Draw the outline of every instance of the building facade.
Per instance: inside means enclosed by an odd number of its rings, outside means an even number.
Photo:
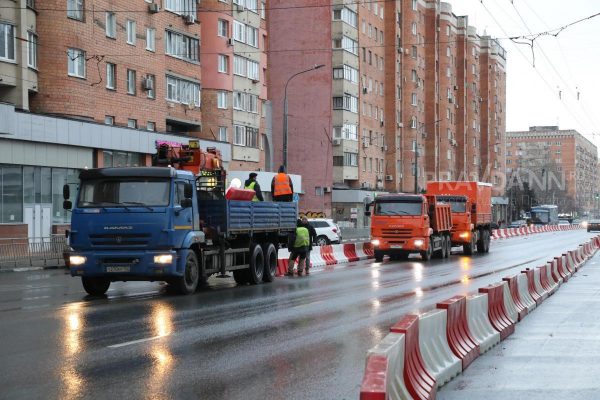
[[[561,130],[556,126],[535,126],[526,131],[519,131],[507,132],[506,140],[506,157],[508,188],[522,186],[525,182],[535,194],[535,204],[555,204],[559,206],[559,211],[567,213],[571,212],[584,213],[591,211],[595,205],[595,195],[598,191],[597,179],[598,167],[598,159],[597,148],[593,143],[575,130]],[[525,202],[527,206],[536,205]]]

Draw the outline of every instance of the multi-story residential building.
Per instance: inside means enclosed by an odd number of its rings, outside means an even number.
[[[270,58],[270,95],[273,100],[275,149],[281,144],[278,115],[282,114],[283,90],[276,88],[284,83],[293,72],[289,67],[332,63],[332,74],[320,87],[324,96],[332,88],[332,106],[321,111],[331,115],[333,208],[336,217],[355,219],[359,223],[363,202],[374,196],[373,191],[384,190],[391,192],[423,190],[428,179],[488,179],[487,168],[502,173],[502,149],[495,150],[492,143],[503,141],[505,88],[504,64],[505,54],[498,42],[488,37],[479,38],[474,27],[468,25],[468,18],[454,16],[450,4],[434,0],[416,0],[384,3],[361,1],[356,3],[313,4],[309,7],[297,7],[302,1],[292,3],[270,3],[273,10],[268,19],[272,53],[275,41],[279,50],[287,49],[288,57]],[[315,25],[324,26],[331,20],[331,53],[324,50],[329,46],[322,42],[323,32],[317,39],[313,31]],[[294,96],[304,99],[318,88],[306,85],[292,85]],[[299,34],[290,34],[286,21],[293,17],[299,27],[311,29],[306,38]],[[313,210],[312,193],[312,188],[308,188],[300,208]],[[301,78],[306,82],[324,77],[322,72],[314,71]],[[328,171],[327,160],[318,159],[320,170]],[[302,139],[301,148],[311,148],[310,140]],[[310,170],[312,165],[299,165],[299,173]],[[496,194],[501,195],[502,184],[498,179]],[[299,14],[292,17],[288,7]],[[486,141],[482,145],[482,128]],[[312,133],[313,141],[320,135]],[[281,17],[273,20],[275,12]],[[314,44],[309,51],[307,43]]]
[[[573,211],[582,212],[590,211],[594,207],[595,195],[598,191],[597,179],[598,165],[597,147],[590,141],[575,130],[561,130],[556,126],[535,126],[526,131],[506,132],[506,156],[508,187],[519,186],[526,182],[533,191],[539,204],[557,204],[562,212],[569,212]]]
[[[202,8],[211,12],[203,11],[199,14],[199,21],[202,28],[202,46],[204,55],[202,61],[202,138],[232,143],[232,163],[229,168],[239,170],[273,170],[271,159],[272,154],[271,133],[267,126],[265,117],[270,115],[267,92],[267,41],[265,1],[256,0],[234,0],[230,3],[219,0],[207,0],[202,2]]]

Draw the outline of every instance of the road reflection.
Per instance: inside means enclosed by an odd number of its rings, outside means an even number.
[[[161,337],[156,341],[152,342],[149,352],[151,360],[151,370],[147,373],[148,379],[146,386],[147,391],[144,397],[149,400],[165,400],[170,398],[168,386],[168,381],[171,373],[174,369],[175,359],[169,349],[166,337],[172,334],[174,330],[174,326],[173,319],[175,315],[174,309],[166,303],[159,302],[153,305],[150,320],[151,328],[154,336]]]
[[[60,341],[62,344],[63,353],[61,358],[63,363],[60,369],[61,391],[59,398],[67,400],[77,399],[83,397],[84,380],[77,370],[77,364],[78,358],[83,349],[81,337],[85,322],[82,311],[83,307],[82,303],[72,303],[65,308],[62,315],[63,327]]]

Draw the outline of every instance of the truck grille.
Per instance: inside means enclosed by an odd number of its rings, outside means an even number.
[[[151,238],[151,234],[93,234],[89,236],[91,244],[96,247],[103,246],[147,246]]]
[[[388,228],[386,229],[382,229],[382,237],[384,238],[399,239],[407,239],[412,237],[413,236],[412,231],[412,229],[408,228]]]

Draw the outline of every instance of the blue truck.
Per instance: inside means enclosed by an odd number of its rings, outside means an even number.
[[[91,168],[81,172],[77,196],[72,204],[68,185],[63,188],[64,208],[72,210],[71,228],[68,234],[72,251],[69,257],[70,276],[81,277],[84,289],[91,295],[103,295],[114,281],[165,281],[178,292],[184,294],[191,294],[214,273],[225,277],[230,270],[237,284],[272,282],[277,272],[277,249],[287,241],[288,234],[296,229],[297,205],[293,203],[239,201],[225,199],[225,171],[193,172],[172,167]]]

